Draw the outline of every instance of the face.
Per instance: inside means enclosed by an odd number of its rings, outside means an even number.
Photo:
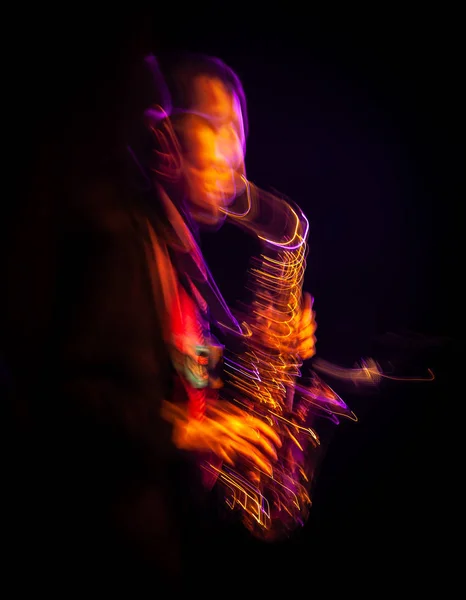
[[[193,214],[200,223],[216,224],[224,218],[223,209],[227,208],[241,191],[244,185],[241,176],[244,172],[244,151],[245,137],[241,110],[239,101],[235,94],[229,92],[221,81],[204,76],[200,76],[194,80],[193,91],[193,103],[189,112],[180,117],[175,127],[183,149],[183,166],[188,189],[188,195]]]

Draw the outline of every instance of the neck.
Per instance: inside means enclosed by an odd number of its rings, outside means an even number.
[[[179,251],[186,252],[192,252],[197,245],[195,237],[198,233],[196,225],[188,211],[182,209],[183,203],[176,204],[172,196],[164,185],[156,181],[155,188],[161,203],[163,211],[166,217],[166,224],[169,241],[170,244]]]

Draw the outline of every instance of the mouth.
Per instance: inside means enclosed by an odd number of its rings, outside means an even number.
[[[230,206],[234,201],[242,192],[244,188],[244,183],[240,178],[235,176],[234,181],[229,180],[228,184],[212,185],[206,185],[205,188],[206,197],[214,201],[214,203],[226,207]]]
[[[235,190],[233,191],[217,190],[209,195],[213,196],[215,199],[217,204],[222,207],[227,207],[231,205],[234,201],[237,196],[237,191]]]
[[[236,171],[232,169],[221,173],[211,174],[210,177],[200,176],[200,174],[195,172],[191,173],[194,177],[190,177],[190,200],[192,208],[195,212],[197,221],[204,224],[217,226],[226,219],[226,214],[238,197],[242,195],[246,186],[244,176],[242,171]]]

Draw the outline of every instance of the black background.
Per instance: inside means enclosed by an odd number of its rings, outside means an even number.
[[[427,377],[429,368],[436,374],[434,382],[384,381],[369,393],[336,383],[334,387],[357,414],[360,421],[342,423],[327,454],[319,480],[309,523],[289,545],[257,548],[270,567],[284,573],[289,582],[309,581],[309,594],[315,583],[358,587],[402,582],[406,574],[413,586],[431,582],[445,553],[444,536],[449,509],[445,453],[457,400],[454,364],[458,351],[454,310],[462,267],[458,249],[460,146],[460,40],[457,14],[385,9],[340,12],[338,8],[319,15],[305,4],[252,11],[251,7],[231,4],[200,10],[193,8],[153,9],[153,52],[174,48],[201,51],[221,57],[238,73],[244,85],[248,102],[250,133],[247,154],[248,177],[261,187],[277,189],[299,204],[310,219],[310,250],[305,287],[315,298],[318,326],[318,356],[348,367],[364,357],[371,357],[403,377]],[[25,48],[47,44],[57,54],[65,34],[72,34],[80,53],[92,50],[82,32],[89,22],[100,23],[102,41],[112,28],[112,15],[98,21],[94,15],[57,14],[34,24],[32,16],[16,21],[18,57]],[[241,298],[241,288],[250,248],[240,234],[226,226],[222,234],[203,235],[205,256],[225,296],[232,302]],[[33,75],[27,103],[39,106],[37,79],[40,61],[24,70],[24,57],[13,66],[14,84]],[[14,99],[24,89],[17,85],[7,93]],[[19,136],[24,153],[24,129]]]

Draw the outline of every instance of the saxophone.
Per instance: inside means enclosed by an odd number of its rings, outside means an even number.
[[[236,313],[244,331],[240,351],[233,352],[234,343],[225,343],[222,399],[264,420],[277,431],[282,441],[272,475],[245,463],[233,469],[226,465],[219,467],[208,461],[204,466],[216,479],[225,492],[225,503],[231,510],[240,510],[242,523],[256,537],[269,541],[286,538],[296,529],[306,523],[312,503],[313,486],[330,438],[341,417],[357,420],[355,415],[335,392],[313,371],[306,379],[302,375],[302,361],[297,354],[290,351],[286,341],[295,332],[302,304],[302,288],[307,259],[309,224],[303,212],[289,201],[259,189],[246,180],[246,205],[240,212],[227,212],[230,219],[256,236],[261,246],[260,256],[253,258],[249,269],[247,289],[251,295],[245,309]]]

